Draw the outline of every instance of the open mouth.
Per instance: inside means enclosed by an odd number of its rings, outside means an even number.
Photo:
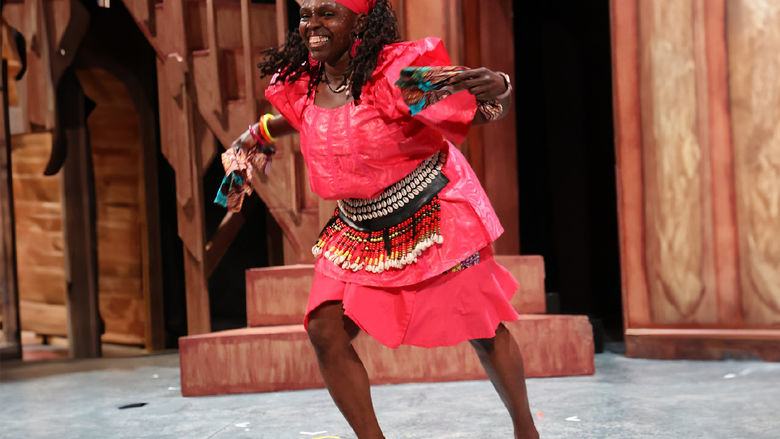
[[[320,35],[313,35],[309,37],[309,47],[312,49],[323,47],[330,39],[329,37]]]

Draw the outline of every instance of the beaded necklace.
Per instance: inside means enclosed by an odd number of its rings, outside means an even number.
[[[345,76],[343,80],[339,86],[334,89],[331,85],[330,81],[324,69],[322,71],[323,79],[325,80],[326,84],[330,91],[336,94],[340,94],[349,89],[350,82],[350,78]]]

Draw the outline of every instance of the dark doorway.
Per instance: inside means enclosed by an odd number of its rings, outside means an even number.
[[[132,16],[121,1],[112,3],[110,8],[99,7],[93,2],[84,2],[91,16],[89,27],[72,66],[78,70],[97,68],[105,69],[121,81],[129,89],[142,125],[141,138],[145,174],[143,175],[144,187],[150,188],[145,200],[146,208],[149,213],[148,227],[158,228],[157,243],[151,242],[150,246],[158,247],[159,254],[156,258],[150,257],[150,265],[158,265],[149,269],[150,278],[156,278],[156,289],[161,289],[162,298],[155,291],[155,307],[162,307],[162,315],[155,317],[156,348],[176,346],[178,337],[187,333],[186,321],[184,279],[181,244],[177,231],[175,177],[173,171],[162,154],[160,147],[156,60],[155,52],[139,29]]]
[[[516,86],[518,139],[518,175],[520,191],[520,240],[522,254],[543,254],[547,268],[546,291],[557,293],[561,313],[589,315],[594,326],[597,348],[603,335],[612,340],[622,340],[622,317],[616,198],[612,108],[609,0],[587,1],[568,0],[560,2],[525,2],[515,10]]]

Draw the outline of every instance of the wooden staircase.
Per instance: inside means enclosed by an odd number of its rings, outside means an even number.
[[[260,113],[272,111],[270,104],[262,97],[269,79],[260,80],[256,66],[262,50],[277,45],[285,38],[287,1],[279,0],[274,4],[260,4],[245,0],[126,0],[125,5],[157,54],[159,107],[162,152],[175,171],[176,179],[178,230],[183,243],[189,334],[209,333],[208,278],[245,222],[244,213],[226,214],[215,234],[205,237],[203,200],[211,199],[217,188],[204,188],[202,182],[205,173],[222,150],[218,145],[230,145]],[[311,263],[310,249],[323,217],[332,211],[332,204],[321,201],[309,191],[297,136],[281,139],[271,178],[257,176],[255,188],[284,233],[285,263]]]
[[[285,267],[253,269],[246,272],[248,328],[185,337],[180,340],[181,384],[183,396],[193,396],[305,389],[322,387],[316,357],[301,322],[306,307],[308,290],[313,278],[313,268],[310,264]],[[592,330],[585,316],[545,315],[544,270],[541,256],[497,256],[497,261],[510,270],[520,283],[520,287],[513,299],[512,304],[522,315],[519,321],[507,324],[524,355],[526,375],[530,377],[543,377],[592,374],[594,370]],[[486,379],[481,366],[468,341],[453,347],[427,349],[405,346],[396,350],[387,348],[363,333],[355,340],[355,347],[366,367],[372,384],[379,384]]]

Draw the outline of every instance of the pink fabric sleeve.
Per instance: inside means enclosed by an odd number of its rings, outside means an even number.
[[[302,115],[306,105],[308,98],[307,94],[309,77],[305,75],[300,78],[294,83],[288,83],[276,82],[277,76],[275,74],[271,81],[271,85],[266,89],[265,94],[266,98],[273,106],[297,131],[301,132]]]
[[[442,41],[437,38],[427,38],[422,40],[395,44],[387,47],[383,53],[383,58],[375,73],[374,84],[375,106],[392,119],[410,116],[410,110],[404,101],[399,87],[394,84],[399,79],[401,69],[411,66],[450,66],[451,61]],[[417,114],[412,118],[436,130],[454,143],[459,144],[464,141],[477,110],[477,102],[474,96],[467,92],[458,92],[432,105]]]

